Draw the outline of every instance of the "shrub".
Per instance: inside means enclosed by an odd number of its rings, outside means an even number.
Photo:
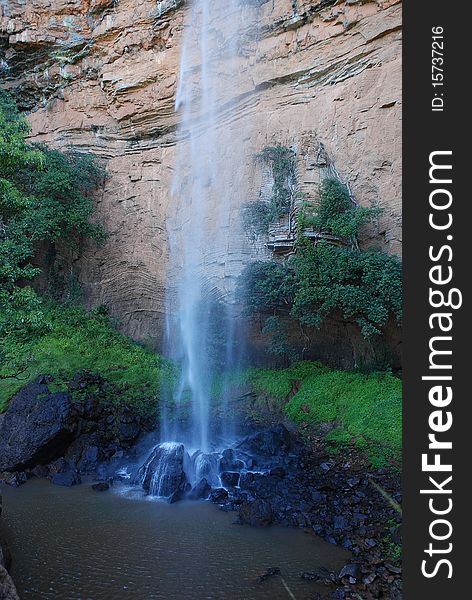
[[[401,265],[397,258],[377,250],[359,251],[334,246],[322,240],[314,246],[309,239],[304,239],[299,243],[296,255],[284,263],[277,263],[273,261],[261,261],[250,264],[244,270],[239,283],[240,295],[246,306],[249,315],[289,314],[303,324],[319,327],[323,320],[335,311],[339,311],[343,317],[357,323],[365,337],[380,333],[392,314],[399,324],[402,318],[402,296]]]
[[[90,220],[92,212],[91,192],[100,184],[104,174],[92,156],[71,151],[61,152],[39,145],[27,144],[26,139],[29,130],[27,122],[17,109],[13,100],[6,92],[0,92],[0,308],[0,330],[23,329],[27,334],[48,325],[41,322],[42,313],[32,288],[19,289],[19,285],[24,286],[26,282],[33,280],[42,270],[37,265],[39,247],[44,254],[54,254],[58,242],[75,249],[79,247],[84,236],[103,243],[105,236],[103,228]]]
[[[243,224],[255,234],[260,235],[266,233],[270,224],[285,214],[289,213],[291,207],[296,176],[294,154],[292,150],[281,145],[265,147],[255,158],[270,166],[273,179],[272,193],[269,201],[257,201],[246,203],[243,207]]]
[[[334,177],[330,177],[323,180],[320,186],[318,206],[312,208],[313,212],[311,216],[305,216],[305,224],[314,226],[321,232],[347,239],[355,239],[358,235],[360,226],[365,223],[371,220],[381,212],[380,207],[371,207],[367,208],[358,206],[352,202],[347,186]]]

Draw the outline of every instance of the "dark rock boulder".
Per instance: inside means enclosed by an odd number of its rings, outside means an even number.
[[[212,488],[206,478],[202,478],[195,486],[188,495],[188,499],[193,500],[207,499],[211,492]]]
[[[184,459],[187,456],[183,444],[175,443],[164,443],[155,446],[147,459],[139,470],[135,479],[134,483],[141,485],[146,492],[151,495],[163,497],[174,497],[174,502],[183,497],[182,494],[188,491],[186,488],[187,480],[184,468]]]
[[[16,471],[39,464],[44,464],[63,453],[72,440],[76,426],[72,418],[72,407],[67,393],[61,392],[50,392],[44,378],[39,378],[21,389],[10,401],[7,409],[0,417],[0,470]]]
[[[107,482],[98,482],[94,484],[92,484],[92,490],[99,492],[108,491],[110,488],[110,484]]]
[[[8,547],[3,539],[0,538],[0,566],[1,566],[8,570],[10,569],[12,559],[11,554]]]
[[[228,488],[232,488],[237,486],[239,482],[240,476],[240,474],[236,472],[223,472],[220,477],[222,485]]]
[[[256,455],[269,456],[276,456],[287,452],[292,445],[292,441],[291,434],[283,424],[279,424],[271,428],[257,433],[248,437],[240,443],[240,448]]]
[[[280,568],[276,567],[273,567],[269,568],[262,574],[257,577],[257,582],[262,583],[268,579],[272,577],[277,576],[281,574],[281,572]]]
[[[247,471],[249,472],[241,473],[240,478],[239,485],[241,489],[250,489],[252,488],[255,481],[256,480],[255,475],[253,472]]]
[[[219,467],[220,472],[229,471],[239,471],[245,467],[244,462],[236,458],[235,454],[233,449],[227,449],[223,451]]]
[[[273,521],[274,517],[271,505],[269,501],[261,499],[257,499],[253,501],[244,503],[241,507],[239,513],[239,523],[246,524],[253,526],[269,526]]]
[[[116,389],[100,375],[82,370],[70,380],[67,391],[50,391],[51,377],[43,376],[23,387],[10,401],[7,409],[0,417],[0,471],[16,472],[43,466],[60,457],[65,457],[68,462],[76,466],[80,474],[95,474],[100,463],[108,460],[120,450],[129,449],[143,430],[151,428],[152,421],[141,416],[126,406],[117,406],[113,401]]]
[[[36,465],[31,471],[31,475],[39,479],[44,479],[48,477],[49,475],[49,469],[47,466],[43,465]]]
[[[66,460],[61,458],[50,465],[50,479],[52,484],[69,487],[81,483],[81,478],[75,466]]]
[[[171,504],[184,500],[187,496],[191,488],[190,484],[189,483],[185,483],[181,485],[172,493],[173,494],[169,497],[168,502]]]
[[[270,475],[279,478],[284,478],[286,475],[287,474],[285,469],[284,468],[279,466],[280,467],[276,467],[270,470]]]
[[[7,472],[3,472],[0,476],[0,481],[10,486],[15,488],[20,486],[28,480],[28,476],[26,472],[12,472],[14,473]]]
[[[209,498],[211,502],[216,503],[221,503],[225,502],[228,498],[229,495],[227,490],[223,488],[218,488],[214,490],[211,493]]]

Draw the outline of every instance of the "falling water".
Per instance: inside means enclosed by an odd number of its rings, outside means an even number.
[[[209,451],[211,436],[209,423],[211,386],[214,375],[219,371],[222,379],[234,365],[236,356],[236,340],[232,305],[234,292],[234,282],[242,261],[237,246],[238,212],[237,179],[246,158],[247,123],[241,117],[236,127],[231,127],[238,97],[244,90],[244,79],[249,74],[240,50],[248,30],[248,4],[243,0],[194,0],[187,12],[184,27],[179,79],[175,106],[180,118],[178,132],[178,151],[172,185],[172,201],[168,222],[170,266],[168,275],[166,345],[167,354],[181,367],[179,380],[171,392],[172,420],[166,407],[163,417],[163,441],[178,439],[205,453]]]

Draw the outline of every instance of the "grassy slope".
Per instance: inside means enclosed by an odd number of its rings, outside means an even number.
[[[150,413],[156,410],[160,385],[173,377],[172,367],[161,358],[116,331],[105,317],[74,307],[67,307],[50,304],[45,306],[46,316],[52,327],[45,335],[21,340],[12,335],[0,340],[3,362],[0,368],[0,375],[14,373],[27,365],[21,380],[12,378],[0,379],[0,411],[4,409],[10,397],[28,381],[41,374],[55,374],[55,385],[61,388],[78,370],[85,369],[97,372],[114,384],[119,392],[114,400],[128,403],[141,413]],[[399,462],[401,454],[401,381],[387,373],[366,374],[330,369],[318,363],[304,361],[285,369],[247,369],[242,376],[243,381],[250,384],[257,394],[275,399],[275,405],[282,408],[289,419],[300,424],[334,423],[335,427],[327,436],[335,448],[342,444],[354,442],[357,446],[366,450],[373,463],[380,465],[392,459]],[[294,381],[299,382],[299,391],[288,400]],[[241,384],[241,376],[235,377]]]
[[[0,369],[0,375],[11,374],[26,366],[26,370],[21,376],[22,380],[12,378],[0,379],[0,411],[4,409],[10,397],[28,381],[41,374],[53,374],[57,385],[65,384],[73,374],[82,369],[87,369],[99,373],[108,380],[116,385],[120,392],[118,400],[129,403],[141,412],[155,411],[158,391],[163,378],[172,376],[170,366],[154,353],[145,349],[116,331],[105,317],[74,307],[56,306],[52,304],[45,306],[46,316],[51,325],[50,331],[39,337],[20,340],[14,334],[0,340],[3,357],[3,363]]]
[[[347,443],[354,443],[358,447],[365,450],[374,465],[379,466],[393,460],[397,462],[401,461],[402,431],[401,411],[402,407],[402,386],[400,380],[388,373],[377,373],[367,374],[329,369],[317,363],[302,362],[285,369],[276,370],[266,369],[252,369],[246,374],[256,392],[263,393],[283,401],[290,393],[294,381],[300,382],[300,389],[284,405],[283,411],[293,422],[312,424],[331,422],[335,424],[335,428],[328,434],[327,439],[333,443],[333,449]]]

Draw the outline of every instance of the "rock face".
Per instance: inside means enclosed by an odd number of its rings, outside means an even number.
[[[253,526],[267,526],[271,524],[273,520],[273,513],[271,505],[269,501],[260,499],[257,499],[253,501],[244,503],[239,512],[239,521],[243,524],[247,524]]]
[[[71,145],[91,151],[104,160],[109,176],[96,198],[97,215],[109,232],[109,242],[100,250],[90,244],[76,267],[86,300],[91,305],[107,303],[126,333],[136,338],[148,338],[150,332],[159,332],[164,308],[164,285],[168,252],[166,224],[179,205],[170,193],[173,164],[184,141],[177,138],[178,113],[173,111],[186,1],[124,0],[40,0],[34,3],[12,0],[0,8],[0,53],[3,81],[29,113],[33,140],[63,147]],[[240,190],[241,203],[264,196],[271,184],[269,175],[251,157],[268,144],[282,143],[296,150],[299,187],[309,200],[315,198],[327,155],[342,179],[349,183],[356,200],[363,206],[377,200],[385,210],[378,223],[365,230],[365,240],[400,254],[401,98],[401,2],[397,0],[260,0],[251,4],[253,13],[239,44],[240,71],[247,74],[245,86],[228,99],[232,115],[223,112],[218,126],[230,134],[247,126],[247,163],[233,184]],[[223,287],[230,290],[245,261],[267,252],[238,233],[239,207],[228,221],[228,247],[213,259]],[[217,61],[223,77],[225,72],[224,47]]]
[[[51,392],[48,385],[49,379],[41,377],[23,387],[11,400],[6,411],[0,415],[0,471],[8,471],[13,474],[5,476],[5,481],[13,485],[21,484],[29,474],[41,477],[50,476],[54,484],[71,485],[80,481],[80,473],[95,473],[101,463],[108,461],[119,451],[130,447],[143,429],[149,426],[146,420],[125,407],[118,408],[100,400],[100,389],[104,389],[108,384],[99,376],[84,371],[74,377],[67,392]],[[72,392],[78,388],[84,396],[81,400],[74,399]]]

